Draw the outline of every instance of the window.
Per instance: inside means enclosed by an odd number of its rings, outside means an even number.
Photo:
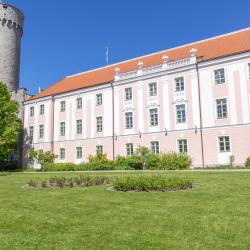
[[[214,70],[215,84],[221,84],[225,83],[225,73],[223,67],[222,69]]]
[[[97,94],[96,97],[96,105],[98,106],[102,105],[103,101],[102,103],[102,94]]]
[[[65,148],[60,148],[59,153],[59,158],[60,160],[64,160],[65,158]]]
[[[82,120],[77,120],[76,123],[76,128],[77,134],[82,134]]]
[[[34,132],[34,128],[35,127],[31,126],[29,128],[29,139],[32,140],[33,140]]]
[[[156,96],[157,94],[157,86],[156,82],[152,83],[149,83],[149,96]]]
[[[82,98],[77,98],[76,103],[77,101],[77,109],[82,109]]]
[[[76,147],[76,158],[78,159],[82,159],[82,147]]]
[[[159,142],[157,141],[154,141],[150,142],[150,147],[152,152],[156,154],[159,154]]]
[[[156,108],[152,109],[149,110],[150,118],[150,126],[158,126],[158,109]]]
[[[101,145],[97,145],[96,148],[96,152],[102,154],[103,154],[103,146]]]
[[[43,138],[44,136],[44,125],[39,125],[39,138]]]
[[[44,105],[40,105],[40,115],[44,115]]]
[[[130,86],[129,88],[125,88],[125,101],[132,100],[132,89]]]
[[[127,143],[126,146],[126,154],[127,156],[131,156],[133,153],[133,143]]]
[[[219,119],[226,118],[228,117],[227,104],[227,99],[225,98],[221,99],[217,99],[216,101],[217,115],[218,120]]]
[[[33,117],[34,115],[34,107],[32,107],[34,106],[30,107],[30,117]]]
[[[229,136],[223,136],[218,138],[219,140],[219,146],[220,152],[229,152],[230,150],[230,141]]]
[[[182,77],[177,77],[179,78],[175,78],[175,86],[176,92],[184,91],[184,78]]]
[[[133,128],[133,113],[131,112],[126,112],[125,115],[125,127],[126,129],[130,129]]]
[[[103,120],[101,116],[100,117],[96,117],[96,131],[98,132],[102,132],[103,128],[102,121]]]
[[[65,101],[61,101],[60,104],[60,112],[65,112],[66,107],[65,106]]]
[[[178,140],[178,152],[181,153],[187,153],[187,139],[182,139]]]
[[[60,136],[65,136],[65,122],[60,122]]]
[[[177,123],[185,123],[186,121],[186,115],[185,104],[180,104],[182,105],[176,105],[176,113]]]

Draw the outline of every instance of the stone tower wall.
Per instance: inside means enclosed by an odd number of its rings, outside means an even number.
[[[23,29],[24,16],[19,10],[12,6],[4,3],[0,3],[0,80],[7,85],[9,91],[16,91],[19,87],[19,82],[20,60],[20,45]]]

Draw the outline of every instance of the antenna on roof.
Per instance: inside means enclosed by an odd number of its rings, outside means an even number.
[[[107,45],[105,55],[106,66],[107,65],[109,64],[109,49]]]

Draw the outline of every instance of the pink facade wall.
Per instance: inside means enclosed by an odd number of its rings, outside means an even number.
[[[194,68],[173,72],[164,76],[153,76],[143,79],[134,79],[122,84],[115,81],[114,95],[118,97],[113,105],[119,107],[118,114],[114,114],[115,122],[119,127],[115,128],[114,155],[126,155],[125,144],[129,142],[134,144],[134,151],[139,145],[150,147],[150,141],[159,141],[161,152],[178,151],[177,139],[188,139],[188,154],[192,157],[194,166],[202,166],[202,156],[200,126],[198,110],[199,110],[198,87],[198,76]],[[204,160],[206,165],[228,164],[231,154],[235,159],[235,164],[243,164],[246,158],[250,153],[249,147],[250,135],[250,82],[247,68],[250,58],[224,62],[216,61],[210,65],[204,66],[199,69],[203,138]],[[111,160],[114,153],[112,139],[113,134],[112,109],[112,90],[110,86],[105,86],[98,89],[94,88],[69,94],[57,96],[55,101],[54,122],[54,153],[58,154],[61,147],[65,148],[66,154],[65,162],[76,162],[76,147],[80,145],[83,149],[83,161],[87,160],[88,155],[95,154],[97,145],[102,145],[105,152]],[[48,100],[44,101],[40,100],[32,103],[28,101],[25,105],[25,127],[28,131],[29,126],[33,125],[36,131],[33,145],[35,149],[51,150],[51,139],[52,126],[51,122],[52,102]],[[216,112],[216,99],[227,98],[228,108],[228,118],[217,119]],[[176,104],[186,104],[186,124],[176,124]],[[223,153],[219,152],[218,136],[230,136],[230,152]],[[153,128],[149,126],[149,110],[150,106],[158,108],[159,125]],[[215,85],[213,76],[214,69],[225,68],[225,84]],[[133,129],[125,129],[125,111],[133,111]],[[184,77],[185,87],[183,92],[175,92],[175,77]],[[158,93],[156,97],[149,97],[148,83],[156,82]],[[83,134],[78,136],[74,133],[77,119],[83,119]],[[103,132],[96,133],[96,116],[103,116]],[[38,124],[45,124],[46,134],[46,139],[38,139]],[[66,121],[66,137],[59,137],[59,121]],[[124,89],[132,86],[133,97],[131,101],[125,101]],[[41,103],[47,103],[46,110],[48,116],[39,116],[37,111]],[[103,105],[97,107],[95,98],[98,93],[103,93]],[[83,99],[83,109],[76,110],[76,99],[80,95]],[[66,100],[66,112],[59,112],[58,103],[62,100]],[[29,117],[29,106],[35,106],[35,117]],[[167,96],[163,90],[167,90]]]

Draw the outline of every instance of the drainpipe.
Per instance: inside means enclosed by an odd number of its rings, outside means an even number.
[[[55,100],[54,99],[54,95],[52,95],[52,99],[51,110],[51,153],[54,154],[54,104]]]
[[[202,165],[203,169],[205,167],[204,156],[204,152],[203,135],[203,128],[202,111],[201,101],[200,84],[200,79],[198,66],[198,62],[196,62],[196,69],[198,85],[198,91],[199,105],[199,109],[200,125],[200,137],[202,158]]]
[[[114,118],[115,120],[114,109],[114,89],[113,82],[111,82],[112,96],[112,150],[113,156],[112,154],[113,161],[115,158],[115,129],[114,127],[115,123]]]

